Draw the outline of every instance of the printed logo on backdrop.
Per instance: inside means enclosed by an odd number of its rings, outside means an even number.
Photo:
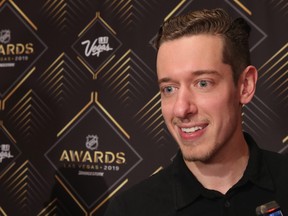
[[[4,172],[6,168],[8,168],[11,163],[15,161],[18,156],[20,155],[20,151],[17,147],[15,143],[15,140],[11,136],[7,130],[4,126],[2,122],[0,122],[0,173]]]
[[[82,44],[85,48],[84,53],[86,58],[88,58],[91,56],[95,56],[98,58],[99,58],[101,53],[106,52],[112,51],[114,49],[110,47],[109,41],[109,37],[107,36],[103,36],[97,38],[93,40],[95,41],[86,40],[81,42],[81,46]]]
[[[121,165],[126,164],[125,152],[101,151],[97,151],[99,144],[99,139],[97,135],[88,135],[85,142],[86,150],[63,150],[60,159],[64,168],[79,168],[78,175],[97,176],[104,176],[105,171],[120,171]],[[84,147],[84,142],[83,145]]]
[[[91,22],[79,36],[78,40],[72,46],[74,50],[77,54],[87,66],[95,72],[114,54],[121,45],[121,42],[115,37],[115,33],[111,27],[107,23],[103,21],[98,12],[94,21],[95,22]]]
[[[108,191],[113,189],[124,180],[126,175],[130,172],[140,163],[142,159],[138,153],[130,146],[129,139],[121,131],[118,124],[115,125],[113,121],[99,110],[96,106],[91,106],[81,118],[75,121],[68,131],[65,132],[58,141],[45,153],[46,157],[56,170],[71,187],[78,196],[89,207],[99,201],[104,199],[108,195]],[[92,187],[87,187],[88,184]]]
[[[11,34],[10,30],[1,30],[0,33],[0,41],[2,44],[6,44],[10,42],[11,38]]]
[[[17,10],[12,7],[6,2],[0,9],[0,97],[4,97],[10,89],[14,86],[26,75],[28,71],[42,54],[43,54],[46,49],[45,45],[40,38],[36,35],[35,30],[30,24],[32,24],[29,18],[24,19],[21,15],[19,9]]]
[[[0,144],[0,162],[1,164],[3,160],[7,158],[10,159],[8,158],[12,158],[15,156],[11,155],[10,146],[10,144]]]
[[[88,135],[86,138],[86,147],[91,150],[95,150],[97,149],[99,145],[98,141],[99,139],[97,135]]]

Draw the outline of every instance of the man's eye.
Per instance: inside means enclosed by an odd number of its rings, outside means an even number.
[[[210,83],[206,80],[201,80],[198,82],[198,86],[201,88],[204,88],[208,86],[209,84]]]
[[[166,94],[170,94],[174,91],[174,87],[170,86],[166,86],[168,87],[164,87],[162,90],[163,93]]]

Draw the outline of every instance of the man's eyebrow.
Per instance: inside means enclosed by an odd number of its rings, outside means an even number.
[[[198,76],[205,74],[204,75],[206,74],[217,75],[219,76],[220,74],[218,71],[214,70],[198,70],[200,71],[196,71],[192,72],[193,75]]]
[[[213,75],[220,76],[220,73],[218,71],[214,70],[197,70],[199,71],[195,71],[191,72],[192,75],[196,77],[198,76],[205,75]],[[165,78],[162,78],[158,80],[158,84],[165,83],[173,81],[173,79],[168,77],[163,77]]]
[[[171,79],[167,77],[160,79],[158,81],[159,86],[161,83],[166,83],[171,81],[173,79]]]

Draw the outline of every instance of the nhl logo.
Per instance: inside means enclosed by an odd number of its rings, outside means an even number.
[[[96,135],[88,135],[86,138],[86,147],[91,150],[94,150],[98,148],[99,144],[98,140],[99,140],[98,136]]]
[[[10,30],[1,30],[0,33],[0,42],[4,44],[5,44],[9,43],[11,39],[11,35]]]

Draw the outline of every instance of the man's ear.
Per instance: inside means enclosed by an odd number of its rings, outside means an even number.
[[[255,93],[256,89],[256,84],[258,76],[258,74],[257,69],[253,66],[248,66],[248,68],[247,66],[240,77],[239,82],[239,84],[238,82],[240,89],[240,103],[244,105],[245,104],[249,103],[252,99]]]

